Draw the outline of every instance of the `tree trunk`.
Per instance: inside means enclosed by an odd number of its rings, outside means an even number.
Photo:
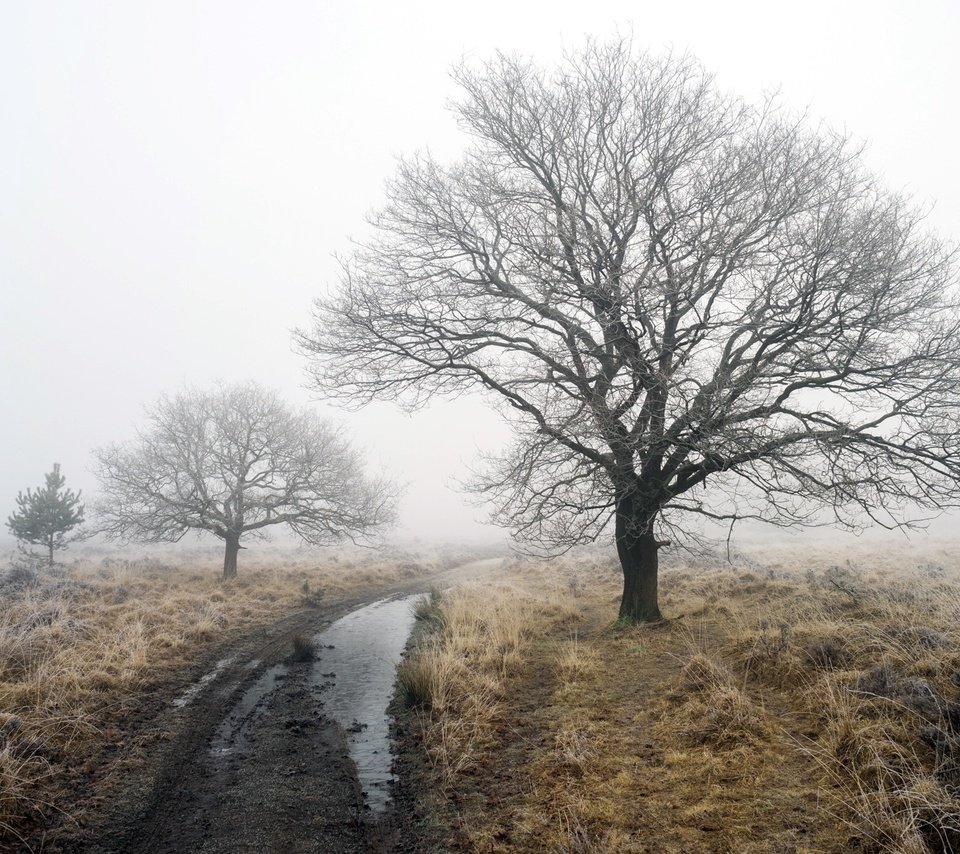
[[[616,543],[624,578],[624,585],[619,614],[620,619],[631,623],[650,622],[663,618],[658,606],[658,553],[660,546],[653,533],[651,521],[638,519],[631,497],[619,501],[616,518]]]
[[[231,532],[227,532],[225,536],[225,550],[223,572],[223,580],[228,580],[236,577],[237,571],[237,559],[240,548],[239,542],[240,538],[239,533]]]
[[[50,537],[47,542],[48,550],[48,564],[51,569],[54,565],[54,544],[53,537]]]

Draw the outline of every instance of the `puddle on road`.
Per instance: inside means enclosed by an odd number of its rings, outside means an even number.
[[[393,692],[396,668],[414,623],[413,605],[421,596],[416,596],[378,601],[348,614],[315,636],[319,654],[313,666],[314,684],[324,686],[322,697],[325,714],[334,719],[347,733],[350,754],[356,765],[360,783],[372,811],[381,812],[387,804],[392,779],[389,728],[390,722],[386,710]]]

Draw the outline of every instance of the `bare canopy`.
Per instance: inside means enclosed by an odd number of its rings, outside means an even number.
[[[921,215],[908,201],[883,189],[861,164],[860,151],[847,139],[767,103],[757,108],[720,92],[699,64],[688,58],[636,56],[628,44],[589,45],[552,73],[502,54],[478,70],[463,66],[455,74],[464,94],[454,113],[474,143],[460,163],[446,167],[424,154],[402,161],[370,238],[348,261],[337,293],[316,303],[314,327],[298,336],[310,358],[316,387],[353,402],[388,397],[414,407],[431,396],[483,389],[496,399],[515,428],[514,447],[482,474],[477,488],[496,501],[498,519],[523,540],[558,550],[595,537],[612,522],[625,580],[620,615],[627,620],[657,619],[658,549],[690,530],[691,513],[729,522],[748,517],[789,525],[821,519],[826,508],[842,526],[904,524],[915,506],[936,510],[955,502],[960,466],[957,420],[960,410],[960,330],[952,252],[923,228]]]
[[[235,575],[241,535],[262,535],[268,527],[284,524],[307,543],[322,544],[373,533],[391,521],[396,490],[389,483],[364,477],[361,456],[336,429],[309,412],[289,410],[274,392],[251,383],[202,391],[188,391],[162,399],[148,414],[149,425],[132,444],[110,446],[96,451],[102,496],[97,506],[103,531],[114,538],[177,542],[189,531],[209,531],[225,541],[224,579]]]

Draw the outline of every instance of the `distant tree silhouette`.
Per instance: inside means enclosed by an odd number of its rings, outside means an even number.
[[[110,537],[154,542],[179,540],[189,531],[208,531],[225,541],[223,578],[235,577],[242,535],[261,536],[267,528],[284,524],[306,542],[321,544],[371,534],[391,522],[396,491],[389,482],[364,477],[361,457],[339,430],[308,411],[291,411],[274,392],[249,383],[203,391],[186,391],[171,398],[165,397],[149,412],[149,426],[130,444],[109,446],[95,451],[103,495],[97,503],[100,529]]]

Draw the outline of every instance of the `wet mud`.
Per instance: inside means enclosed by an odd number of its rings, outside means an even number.
[[[175,852],[368,852],[405,850],[403,806],[388,802],[392,787],[389,721],[385,711],[392,692],[395,667],[413,623],[411,604],[428,586],[445,586],[480,574],[499,561],[479,561],[415,582],[294,615],[257,634],[221,650],[193,684],[166,700],[166,710],[151,724],[168,735],[143,751],[120,791],[114,791],[85,827],[47,836],[43,851],[163,854]],[[293,640],[313,637],[317,653],[314,661],[293,661]]]

